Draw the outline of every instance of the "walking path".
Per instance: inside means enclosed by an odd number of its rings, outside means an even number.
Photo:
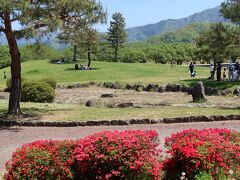
[[[164,138],[172,134],[185,129],[192,128],[202,129],[207,128],[226,128],[240,131],[240,121],[230,121],[226,122],[222,122],[196,123],[176,124],[142,125],[118,126],[112,126],[90,127],[69,127],[63,128],[41,127],[15,127],[7,129],[0,128],[0,172],[3,172],[5,168],[4,167],[5,162],[10,159],[11,155],[17,148],[22,146],[23,144],[32,142],[37,140],[46,139],[52,139],[56,140],[65,139],[78,139],[97,132],[105,130],[120,130],[120,131],[129,129],[134,130],[140,129],[141,130],[147,130],[149,129],[157,131],[161,140],[161,149],[163,146]]]

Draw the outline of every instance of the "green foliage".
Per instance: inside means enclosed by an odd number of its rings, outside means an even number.
[[[207,171],[202,171],[204,172],[201,172],[195,176],[195,180],[212,180],[212,178],[211,174],[206,172]]]
[[[47,83],[49,85],[54,89],[56,89],[57,81],[55,79],[51,78],[46,78],[42,79],[39,81]]]
[[[6,85],[7,91],[10,91],[11,87],[11,78],[8,78],[6,81]],[[27,81],[25,78],[23,78],[21,79],[22,83],[22,84]]]
[[[195,38],[196,38],[200,35],[199,34],[209,29],[210,25],[210,23],[195,23],[188,25],[176,30],[167,32],[156,36],[154,36],[144,41],[151,44],[172,43],[193,43]]]
[[[32,102],[45,103],[49,103],[53,102],[53,101],[55,97],[55,92],[53,88],[51,86],[44,82],[38,81],[40,82],[28,81],[26,82],[24,82],[22,86],[21,99],[22,102]]]
[[[10,63],[9,50],[7,46],[0,46],[0,69],[4,68],[10,65]]]
[[[20,47],[21,57],[21,61],[23,62],[31,60],[37,60],[54,59],[61,59],[63,56],[62,52],[60,52],[53,48],[49,46],[47,46],[43,44],[31,44],[33,45],[28,45]]]
[[[240,22],[240,12],[239,14],[240,8],[240,1],[238,0],[226,0],[226,1],[222,3],[222,7],[221,11],[224,17],[230,19],[231,19],[231,21],[237,24],[239,24]]]
[[[125,42],[126,42],[127,34],[125,30],[126,22],[125,24],[125,19],[121,13],[117,12],[112,15],[112,19],[113,19],[110,23],[110,27],[108,30],[108,40],[111,46],[114,50],[114,61],[117,62],[119,49],[124,46]]]

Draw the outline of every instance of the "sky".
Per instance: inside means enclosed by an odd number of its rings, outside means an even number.
[[[122,13],[125,18],[126,22],[126,27],[128,28],[145,25],[147,24],[156,23],[162,20],[171,19],[179,19],[210,8],[213,8],[221,4],[225,0],[101,0],[103,7],[107,10],[108,14],[108,25],[96,25],[96,29],[102,32],[105,32],[109,26],[109,22],[113,13],[118,12]]]

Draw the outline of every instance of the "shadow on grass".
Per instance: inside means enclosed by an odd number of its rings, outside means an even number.
[[[183,84],[187,84],[192,87],[193,86],[197,83],[197,82],[202,81],[205,86],[214,88],[223,89],[227,89],[231,88],[235,86],[240,86],[240,81],[235,82],[227,81],[215,81],[207,79],[201,79],[197,78],[199,79],[193,79],[181,80],[181,82],[185,83]]]
[[[18,116],[10,116],[8,115],[6,110],[4,109],[0,109],[0,121],[8,120],[23,121],[40,120],[41,120],[42,115],[53,115],[58,113],[59,112],[64,111],[64,112],[68,111],[72,111],[72,109],[44,109],[32,107],[28,108],[21,108],[22,114]]]

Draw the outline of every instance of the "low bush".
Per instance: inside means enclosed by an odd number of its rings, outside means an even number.
[[[57,81],[55,79],[51,78],[46,78],[42,79],[39,81],[47,83],[49,85],[54,89],[56,89],[57,83]]]
[[[21,100],[23,102],[32,102],[45,103],[49,103],[53,102],[53,101],[55,97],[55,92],[53,88],[48,84],[44,82],[40,82],[29,81],[22,83]]]
[[[229,176],[229,172],[233,172],[233,177],[240,178],[240,132],[231,131],[226,129],[216,129],[194,130],[190,129],[173,135],[165,140],[165,145],[169,150],[171,157],[165,161],[165,169],[169,172],[166,176],[176,175],[180,175],[177,177],[171,177],[174,178],[179,179],[181,175],[181,172],[185,172],[187,178],[192,179],[201,172],[205,172],[210,174],[216,180],[219,175],[224,176]]]
[[[72,141],[48,141],[37,141],[30,144],[27,144],[23,146],[15,152],[13,154],[11,160],[6,163],[7,172],[4,177],[6,180],[21,179],[47,179],[51,180],[56,179],[73,179],[72,169],[71,168],[74,162],[73,161],[74,157],[73,156],[73,152],[76,144]]]
[[[8,78],[6,81],[6,87],[7,91],[10,91],[11,87],[11,78]],[[24,84],[24,82],[28,81],[24,78],[23,77],[21,83]]]
[[[77,167],[78,179],[138,179],[136,178],[143,179],[147,178],[150,179],[159,179],[160,175],[161,165],[158,160],[159,150],[156,149],[158,145],[158,134],[154,131],[133,131],[117,132],[119,131],[111,132],[107,131],[105,132],[101,132],[78,141],[77,146],[75,153]]]

